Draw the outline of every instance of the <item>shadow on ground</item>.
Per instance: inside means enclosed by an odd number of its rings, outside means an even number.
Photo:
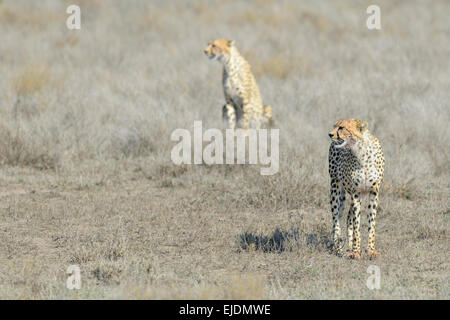
[[[331,251],[332,247],[332,243],[328,234],[310,233],[299,233],[298,229],[281,230],[277,227],[271,235],[257,234],[246,231],[238,236],[238,252],[245,251],[252,249],[267,252],[271,252],[280,253],[286,251],[291,251],[295,248],[307,245],[305,246],[315,249]]]

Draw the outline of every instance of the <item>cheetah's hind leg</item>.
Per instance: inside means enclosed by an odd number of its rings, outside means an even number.
[[[274,126],[274,122],[272,116],[272,109],[270,105],[265,105],[263,109],[264,123],[267,128],[270,128]]]

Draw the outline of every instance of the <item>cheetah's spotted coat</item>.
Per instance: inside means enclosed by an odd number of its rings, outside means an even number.
[[[223,87],[226,103],[223,107],[223,118],[228,121],[228,126],[233,129],[237,126],[247,129],[250,127],[260,128],[261,125],[270,126],[272,119],[272,111],[269,105],[263,106],[260,92],[255,79],[253,75],[249,64],[236,48],[233,41],[225,39],[217,39],[209,42],[204,51],[207,56],[212,60],[219,60],[223,65]]]
[[[341,255],[342,249],[339,243],[340,230],[339,223],[339,217],[343,215],[346,192],[350,195],[351,205],[347,219],[347,228],[350,257],[356,259],[360,258],[360,225],[361,195],[369,193],[369,232],[368,251],[369,257],[373,258],[379,254],[375,250],[375,221],[378,205],[378,194],[384,171],[384,156],[379,140],[368,131],[368,122],[352,119],[344,119],[336,122],[333,129],[329,134],[332,140],[329,150],[329,170],[331,186],[330,201],[333,220],[333,241],[336,252]]]

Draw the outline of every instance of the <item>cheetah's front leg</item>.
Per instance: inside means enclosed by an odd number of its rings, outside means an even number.
[[[223,106],[223,118],[228,121],[228,127],[231,129],[235,129],[236,125],[236,112],[234,106],[228,103],[227,104]]]
[[[332,233],[333,249],[338,256],[342,256],[342,247],[340,243],[340,228],[339,219],[344,209],[345,201],[345,192],[342,187],[338,183],[336,178],[332,178],[331,181],[330,202],[333,222]]]
[[[376,216],[378,204],[378,188],[377,188],[369,193],[369,203],[368,207],[369,211],[369,225],[368,230],[369,234],[368,247],[368,254],[370,258],[370,259],[374,259],[375,257],[379,255],[379,254],[375,249],[375,234]]]
[[[353,246],[353,241],[354,225],[353,227],[354,221],[354,211],[353,200],[350,206],[347,218],[347,233],[348,237],[349,251],[352,252]]]
[[[354,193],[351,195],[353,214],[353,237],[352,248],[351,246],[352,251],[349,256],[350,258],[355,259],[359,259],[360,257],[360,212],[361,208],[360,195],[359,193]]]

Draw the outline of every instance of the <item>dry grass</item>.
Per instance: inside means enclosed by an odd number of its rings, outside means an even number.
[[[26,66],[23,72],[17,77],[13,79],[13,87],[16,92],[16,94],[20,96],[25,95],[29,95],[39,91],[44,87],[49,84],[50,80],[50,75],[47,68],[49,67],[37,64],[32,64]]]
[[[65,27],[67,1],[4,1],[0,3],[0,32],[2,36],[0,76],[0,298],[28,299],[136,298],[141,299],[189,298],[198,299],[449,299],[449,281],[450,139],[449,73],[450,39],[447,1],[380,2],[383,31],[370,31],[365,28],[366,8],[371,3],[364,1],[258,1],[253,4],[241,1],[213,1],[213,7],[201,2],[98,1],[81,1],[82,30],[69,32]],[[170,159],[170,133],[176,128],[193,129],[193,120],[203,120],[203,128],[220,127],[223,100],[220,65],[209,61],[201,52],[208,40],[218,37],[231,37],[252,64],[265,104],[271,104],[280,135],[280,172],[273,176],[260,176],[258,165],[174,166]],[[377,219],[377,246],[383,255],[373,263],[365,254],[359,262],[337,257],[329,253],[331,221],[328,204],[327,133],[336,119],[346,117],[365,119],[382,144],[386,157],[386,172]],[[72,263],[81,267],[82,290],[66,290],[66,269]],[[366,289],[367,267],[374,263],[381,268],[381,290]],[[362,223],[363,246],[367,240],[367,221],[363,212]]]

